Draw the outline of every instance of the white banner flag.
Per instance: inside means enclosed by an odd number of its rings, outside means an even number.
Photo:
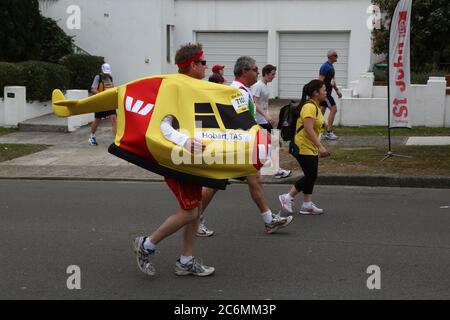
[[[412,0],[400,0],[397,6],[391,22],[389,60],[389,78],[390,92],[389,105],[390,119],[389,128],[411,128],[411,123],[410,116],[411,110],[410,87],[410,44],[411,18]]]

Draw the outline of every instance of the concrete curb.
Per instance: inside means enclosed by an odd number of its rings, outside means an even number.
[[[381,176],[359,175],[346,176],[336,175],[332,175],[328,176],[323,176],[318,178],[318,184],[331,185],[346,185],[359,186],[390,187],[428,188],[450,189],[450,177],[422,176],[423,177],[390,175]]]
[[[428,176],[412,176],[390,175],[344,175],[342,174],[320,175],[320,172],[316,184],[321,185],[332,185],[355,186],[391,187],[427,188],[450,189],[450,177]],[[301,177],[297,175],[298,176],[292,176],[281,181],[277,179],[272,179],[269,181],[264,181],[264,183],[271,184],[293,184]]]
[[[325,175],[319,177],[317,181],[317,185],[332,185],[355,186],[390,187],[427,188],[450,189],[450,177],[423,176],[421,177],[408,176],[390,175],[377,176],[367,175]],[[163,182],[163,178],[149,178],[119,177],[115,178],[111,177],[91,177],[69,176],[60,176],[56,177],[52,176],[15,176],[0,176],[0,180],[37,180],[60,181],[101,181],[105,182],[109,181],[114,182]],[[270,177],[263,177],[263,184],[284,185],[293,185],[299,178],[299,174],[291,177],[283,179],[277,179]],[[239,184],[246,183],[237,180],[230,180],[230,184]]]
[[[425,188],[429,188],[450,189],[450,177],[426,176],[411,176],[389,175],[376,176],[374,175],[344,175],[340,174],[332,175],[320,175],[320,172],[316,184],[319,185],[331,185],[354,186],[390,187]],[[293,185],[300,177],[299,175],[295,175],[288,178],[282,179],[266,178],[263,184],[288,184]]]

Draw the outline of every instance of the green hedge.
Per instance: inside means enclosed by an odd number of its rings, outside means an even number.
[[[411,83],[414,84],[427,84],[429,77],[444,77],[446,73],[444,70],[441,70],[431,69],[424,72],[411,72]],[[386,82],[388,81],[387,76],[388,78],[387,69],[385,68],[380,68],[376,66],[374,66],[373,71],[375,79],[375,81]]]
[[[17,63],[18,67],[21,71],[21,73],[25,80],[24,84],[27,88],[27,100],[31,100],[46,101],[51,100],[53,90],[57,88],[63,90],[69,89],[70,83],[70,72],[66,67],[56,64],[37,61],[26,61],[28,62]]]
[[[374,75],[374,79],[375,81],[386,82],[388,81],[387,68],[383,68],[375,66],[374,65],[373,71]]]
[[[23,75],[20,69],[17,64],[4,62],[0,62],[0,97],[3,97],[4,93],[4,87],[7,86],[23,86],[25,82]]]
[[[26,86],[27,90],[27,100],[31,100],[46,101],[51,100],[52,93],[55,88],[65,90],[69,88],[70,82],[70,71],[63,66],[51,63],[38,61],[26,61],[28,62],[14,63],[10,63],[0,62],[0,96],[3,97],[4,90],[2,89],[6,86]]]
[[[429,77],[445,77],[445,71],[441,70],[433,70],[431,71],[422,73],[412,72],[411,75],[411,83],[414,84],[427,84]]]
[[[60,59],[59,64],[37,61],[29,61],[18,63],[14,63],[0,62],[0,97],[3,97],[3,87],[14,85],[27,87],[27,100],[31,100],[46,101],[51,100],[51,96],[54,89],[59,89],[63,90],[72,89],[89,89],[95,76],[100,72],[101,66],[104,62],[104,58],[102,57],[77,54],[70,54]]]
[[[71,77],[70,84],[71,89],[77,89],[86,90],[90,89],[92,83],[95,76],[100,73],[101,67],[104,62],[104,58],[103,57],[80,54],[71,54],[65,56],[59,60],[59,63],[69,69],[71,73]]]

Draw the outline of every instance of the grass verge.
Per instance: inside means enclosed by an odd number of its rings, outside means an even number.
[[[386,147],[348,148],[331,147],[326,148],[332,153],[331,157],[319,160],[319,174],[346,174],[351,175],[355,174],[376,175],[393,174],[407,176],[419,176],[423,175],[434,176],[445,176],[450,177],[450,146],[395,146],[393,153],[411,156],[413,158],[408,158],[394,157],[381,162],[387,151]],[[280,150],[280,167],[287,169],[293,169],[300,170],[299,166],[296,160],[284,148]]]
[[[349,127],[341,127],[339,126],[334,128],[334,132],[339,136],[387,136],[388,134],[387,127],[373,126]],[[450,136],[450,128],[437,128],[419,127],[415,127],[411,129],[391,129],[391,135],[394,136]]]
[[[0,144],[0,162],[2,162],[10,160],[31,154],[42,151],[49,147],[46,145],[38,145],[16,144]]]
[[[0,136],[4,135],[18,131],[18,129],[16,128],[10,128],[0,127]]]

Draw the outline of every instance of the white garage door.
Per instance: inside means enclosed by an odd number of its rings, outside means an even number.
[[[197,32],[197,42],[202,43],[205,53],[206,59],[208,63],[207,78],[212,74],[211,67],[217,64],[225,66],[225,77],[229,83],[234,79],[233,71],[235,62],[240,56],[247,55],[255,59],[260,69],[266,64],[267,58],[267,33],[247,33],[225,32]]]
[[[336,49],[338,56],[338,62],[334,64],[337,84],[341,87],[347,87],[349,39],[349,33],[343,32],[317,33],[280,33],[279,76],[279,98],[300,99],[303,85],[314,79],[318,78],[321,65],[327,60],[327,52],[331,49]]]

